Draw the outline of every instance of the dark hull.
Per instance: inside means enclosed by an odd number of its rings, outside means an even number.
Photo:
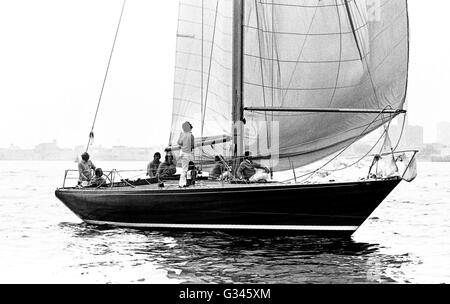
[[[152,229],[177,229],[250,230],[295,231],[306,233],[341,233],[350,235],[357,230],[370,215],[399,183],[401,179],[392,179],[377,181],[335,184],[258,186],[249,185],[237,187],[206,189],[193,188],[168,190],[145,189],[141,188],[89,190],[67,189],[58,189],[55,194],[64,204],[84,221],[93,224]]]

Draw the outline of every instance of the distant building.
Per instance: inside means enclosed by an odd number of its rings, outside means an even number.
[[[74,154],[73,153],[72,149],[63,149],[58,147],[56,140],[54,140],[50,143],[42,143],[36,146],[33,151],[33,159],[38,160],[64,160],[72,156]]]
[[[442,154],[443,145],[435,143],[431,144],[427,144],[423,147],[418,155],[419,160],[423,160],[430,161],[428,160],[438,159],[442,157],[441,152]]]
[[[450,146],[450,122],[441,122],[437,124],[437,142],[446,146]]]
[[[440,153],[442,157],[450,157],[450,146],[446,146],[446,147],[441,149]]]
[[[400,143],[400,149],[421,149],[424,145],[424,127],[420,126],[409,125],[408,121],[406,121],[402,134],[402,123],[397,124],[390,127],[390,136],[394,145],[398,140],[402,136]]]

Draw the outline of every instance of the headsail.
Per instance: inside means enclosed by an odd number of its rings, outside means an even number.
[[[271,0],[265,1],[245,0],[244,51],[244,107],[367,109],[402,109],[405,101],[408,69],[408,16],[406,0]],[[268,129],[278,124],[278,132],[261,131],[260,127],[255,127],[256,132],[248,134],[247,142],[263,142],[268,144],[267,152],[279,150],[279,160],[276,165],[278,170],[289,168],[291,162],[296,166],[308,164],[340,150],[360,137],[373,131],[396,116],[361,113],[298,113],[262,111],[246,113],[247,126],[266,124]],[[270,149],[271,135],[276,136],[279,131],[279,148]],[[264,157],[264,146],[253,144],[254,154]]]

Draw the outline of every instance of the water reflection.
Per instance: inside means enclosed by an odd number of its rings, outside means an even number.
[[[139,267],[150,264],[159,271],[164,271],[167,279],[177,283],[335,283],[402,282],[407,281],[402,271],[402,265],[412,262],[409,256],[396,256],[381,254],[379,245],[354,242],[353,239],[294,236],[259,236],[230,234],[221,232],[154,232],[138,230],[109,228],[77,224],[62,223],[59,227],[74,236],[67,247],[92,256],[102,256],[101,261],[91,262],[88,257],[84,267],[102,267],[111,263],[127,262],[130,274]],[[145,273],[146,278],[135,279],[138,281],[149,281],[153,273]]]

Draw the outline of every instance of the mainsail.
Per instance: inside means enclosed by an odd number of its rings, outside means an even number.
[[[403,108],[405,102],[408,72],[409,41],[407,0],[243,0],[243,104],[246,109],[244,139],[245,150],[251,151],[254,156],[264,159],[271,159],[269,165],[277,171],[308,164],[333,154],[393,119],[396,114],[384,114],[383,109],[398,110]],[[232,84],[232,32],[233,0],[181,0],[178,36],[176,76],[171,144],[175,142],[183,120],[189,120],[197,127],[195,136],[231,135]],[[273,111],[273,109],[350,109],[373,110],[373,113],[361,113]],[[225,156],[232,157],[229,148]]]

